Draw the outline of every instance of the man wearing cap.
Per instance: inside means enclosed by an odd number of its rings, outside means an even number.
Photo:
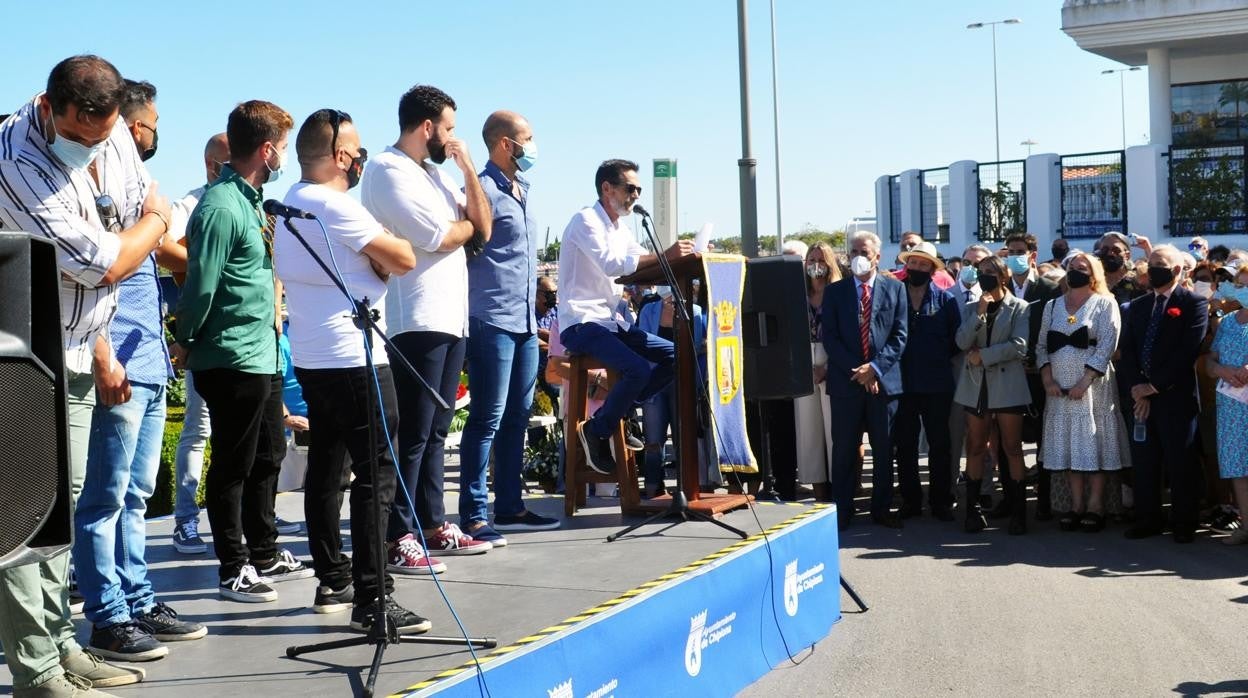
[[[939,289],[932,276],[944,267],[931,243],[925,241],[900,255],[906,272],[908,338],[901,359],[903,393],[900,398],[894,429],[898,477],[904,502],[899,515],[902,519],[920,516],[922,512],[922,490],[918,468],[920,424],[926,429],[929,446],[929,487],[928,500],[932,516],[942,521],[952,521],[951,454],[949,423],[955,383],[951,360],[957,349],[954,338],[960,322],[961,313],[957,298],[948,291]]]

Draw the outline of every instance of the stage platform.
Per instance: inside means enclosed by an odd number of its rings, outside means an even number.
[[[562,636],[575,623],[592,619],[586,609],[605,609],[669,587],[671,582],[705,573],[744,550],[768,559],[757,536],[747,543],[710,523],[652,524],[617,542],[605,543],[605,537],[635,519],[621,517],[616,499],[591,497],[590,504],[556,531],[508,534],[509,546],[482,555],[445,557],[449,570],[438,577],[470,635],[497,637],[501,651],[478,650],[479,657],[492,657],[485,666],[508,663],[508,654],[523,654]],[[172,521],[167,519],[148,523],[148,559],[159,600],[169,603],[184,618],[208,624],[209,636],[196,642],[170,643],[169,657],[140,665],[148,671],[144,684],[111,690],[116,694],[191,697],[237,695],[288,696],[345,696],[359,693],[372,655],[371,647],[328,651],[289,659],[285,647],[351,636],[348,613],[321,615],[312,612],[315,578],[279,583],[277,603],[247,604],[220,600],[215,591],[216,569],[212,555],[178,555],[171,545]],[[439,690],[454,683],[453,671],[472,659],[461,647],[403,644],[388,647],[376,694],[406,693],[419,689]],[[451,615],[430,578],[396,576],[396,599],[432,620],[436,635],[459,635]],[[831,514],[829,592],[839,599],[835,574],[835,514],[806,505],[761,503],[753,510],[772,538],[819,515]],[[486,674],[491,696],[545,695],[555,687],[491,682]],[[293,521],[303,521],[301,494],[287,493],[278,496],[278,515]],[[530,509],[562,518],[562,496],[534,495],[527,499]],[[725,515],[722,520],[754,535],[761,530],[752,513],[744,508]],[[310,564],[306,536],[282,536],[279,542]],[[783,585],[786,560],[774,560],[776,601],[784,617]],[[674,619],[684,627],[679,641],[683,647],[691,618],[700,608]],[[6,669],[0,664],[0,693],[12,682]],[[752,598],[761,598],[768,579],[764,570]],[[80,641],[86,639],[90,628],[79,614]],[[447,492],[447,510],[454,512],[456,492]],[[634,636],[644,642],[645,627],[636,627]],[[829,615],[820,638],[836,618]],[[613,695],[638,695],[622,688]],[[706,600],[714,606],[716,593]]]

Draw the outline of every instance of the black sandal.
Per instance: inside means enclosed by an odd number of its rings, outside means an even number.
[[[1080,514],[1071,511],[1061,514],[1058,518],[1059,529],[1063,531],[1076,531],[1080,526]]]
[[[1079,523],[1081,528],[1085,532],[1093,533],[1101,531],[1104,527],[1104,518],[1102,514],[1091,512],[1087,512],[1081,518]]]

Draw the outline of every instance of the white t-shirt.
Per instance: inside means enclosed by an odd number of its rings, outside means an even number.
[[[279,222],[275,231],[274,254],[277,275],[284,284],[289,316],[289,335],[294,366],[313,369],[362,367],[366,365],[362,332],[355,326],[348,302],[324,271],[286,228],[284,222]],[[297,230],[331,270],[336,266],[353,297],[361,300],[367,298],[370,306],[380,312],[379,328],[385,331],[385,299],[387,288],[374,271],[362,249],[383,232],[382,227],[364,207],[350,196],[322,185],[300,182],[291,187],[284,199],[285,204],[313,214],[324,224],[325,232],[315,220],[291,219]],[[389,362],[381,340],[373,336],[373,362],[379,366]]]
[[[392,277],[389,283],[390,299],[387,305],[386,321],[394,334],[412,331],[432,331],[463,338],[467,333],[468,295],[467,259],[462,246],[450,252],[438,251],[452,224],[461,219],[467,201],[462,191],[441,168],[416,161],[392,146],[369,160],[361,185],[361,199],[365,208],[388,230],[411,242],[417,258],[416,269],[404,275]]]
[[[637,241],[620,216],[613,224],[600,202],[581,210],[573,216],[564,232],[560,249],[558,311],[560,326],[566,328],[585,322],[593,322],[613,331],[617,328],[627,329],[632,322],[616,311],[622,290],[614,278],[636,272],[641,256],[647,252]]]

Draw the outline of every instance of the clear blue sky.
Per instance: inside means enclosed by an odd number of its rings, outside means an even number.
[[[681,229],[714,222],[717,237],[739,231],[738,158],[741,152],[736,19],[734,0],[637,0],[605,3],[580,0],[294,3],[224,0],[203,3],[91,2],[58,3],[55,18],[46,7],[26,4],[5,7],[4,71],[0,72],[0,113],[12,111],[41,89],[52,66],[67,55],[92,51],[110,59],[128,77],[149,80],[159,88],[160,149],[148,166],[167,194],[179,195],[203,182],[202,147],[237,102],[254,98],[271,100],[291,112],[297,124],[318,107],[341,108],[353,114],[365,145],[375,152],[396,140],[398,98],[411,84],[430,83],[447,91],[458,103],[458,134],[470,144],[478,167],[487,160],[479,129],[487,113],[501,107],[528,116],[540,147],[540,161],[531,172],[532,200],[539,223],[557,239],[574,210],[594,200],[593,169],[606,157],[625,157],[642,163],[645,205],[650,203],[650,161],[658,156],[679,158]],[[1019,17],[1023,24],[998,28],[1002,157],[1023,157],[1027,137],[1040,142],[1034,151],[1068,153],[1117,148],[1121,141],[1118,78],[1098,74],[1115,63],[1082,51],[1060,30],[1060,0],[988,2],[777,0],[784,228],[790,233],[808,222],[829,230],[874,209],[873,182],[878,175],[966,159],[993,159],[990,33],[964,29],[968,22]],[[758,165],[760,234],[772,234],[775,227],[774,151],[772,137],[769,5],[764,0],[751,0],[749,17],[754,152]],[[1143,143],[1147,125],[1146,72],[1126,76],[1128,144]],[[294,170],[264,192],[279,199],[299,175]]]

